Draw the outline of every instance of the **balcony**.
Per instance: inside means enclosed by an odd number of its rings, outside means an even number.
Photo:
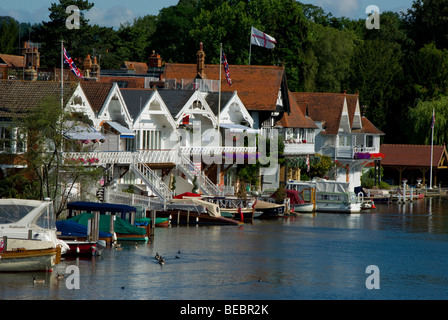
[[[315,146],[314,142],[294,142],[289,140],[285,140],[287,141],[284,141],[285,146],[284,151],[284,155],[287,156],[295,155],[314,154],[315,152]]]
[[[64,152],[64,159],[65,164],[76,163],[101,165],[112,164],[132,164],[135,158],[136,152],[123,152],[115,151],[111,152],[94,151],[90,152]],[[138,152],[140,160],[144,163],[171,163],[175,164],[177,160],[177,150],[139,150]]]

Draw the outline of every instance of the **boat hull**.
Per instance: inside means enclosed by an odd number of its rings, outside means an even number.
[[[311,203],[305,203],[303,204],[298,204],[292,205],[293,212],[296,213],[313,213],[315,210],[315,205]]]
[[[54,265],[60,261],[60,248],[49,248],[51,249],[33,250],[25,250],[3,251],[0,255],[0,272],[19,272],[42,271],[51,271]]]
[[[79,256],[92,256],[96,254],[97,252],[97,244],[92,242],[86,241],[65,241],[69,247],[70,248],[65,254],[65,255],[74,256],[72,255]]]
[[[239,221],[224,217],[214,217],[206,214],[202,214],[194,212],[187,212],[179,210],[170,210],[166,211],[161,211],[156,214],[160,217],[169,217],[172,225],[239,225],[243,223]]]
[[[335,203],[318,203],[320,202],[316,203],[316,212],[327,213],[357,213],[361,212],[361,204],[359,203],[351,203],[347,204]]]

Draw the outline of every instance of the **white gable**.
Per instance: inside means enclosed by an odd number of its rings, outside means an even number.
[[[217,127],[217,119],[208,104],[205,100],[204,96],[198,91],[194,91],[193,95],[190,98],[184,106],[178,113],[175,117],[175,120],[178,126],[186,115],[190,116],[190,122],[197,121],[203,122],[202,121],[204,117],[211,121],[213,127]]]
[[[221,109],[220,118],[220,123],[237,124],[241,124],[242,122],[247,123],[249,127],[253,127],[254,121],[247,110],[235,91],[231,98],[227,101],[226,105]]]
[[[95,127],[97,126],[95,115],[91,106],[79,82],[73,94],[68,101],[66,105],[67,110],[71,112],[84,114],[88,116],[89,119],[93,122]]]
[[[166,105],[159,93],[155,91],[151,98],[145,104],[139,114],[134,121],[134,126],[137,128],[144,124],[148,125],[151,124],[153,128],[160,126],[170,127],[174,130],[177,126],[176,123]]]
[[[132,118],[130,115],[125,102],[117,84],[118,83],[114,83],[98,115],[98,120],[100,124],[106,121],[115,121],[127,126],[128,128],[132,128]]]
[[[341,132],[349,133],[351,132],[349,116],[347,103],[347,99],[345,98],[344,97],[343,107],[338,131]]]

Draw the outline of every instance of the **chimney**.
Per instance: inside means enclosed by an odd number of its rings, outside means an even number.
[[[203,50],[203,44],[201,41],[199,45],[199,50],[197,53],[197,77],[201,78],[202,79],[206,79],[205,70],[205,54]]]
[[[148,67],[151,68],[158,68],[162,67],[162,60],[159,54],[156,54],[154,50],[153,49],[152,55],[149,57],[148,62]]]

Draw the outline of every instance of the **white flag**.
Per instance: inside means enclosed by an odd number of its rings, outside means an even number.
[[[253,27],[251,29],[251,44],[252,44],[260,46],[270,49],[276,48],[275,47],[276,40],[272,37],[260,31]]]

